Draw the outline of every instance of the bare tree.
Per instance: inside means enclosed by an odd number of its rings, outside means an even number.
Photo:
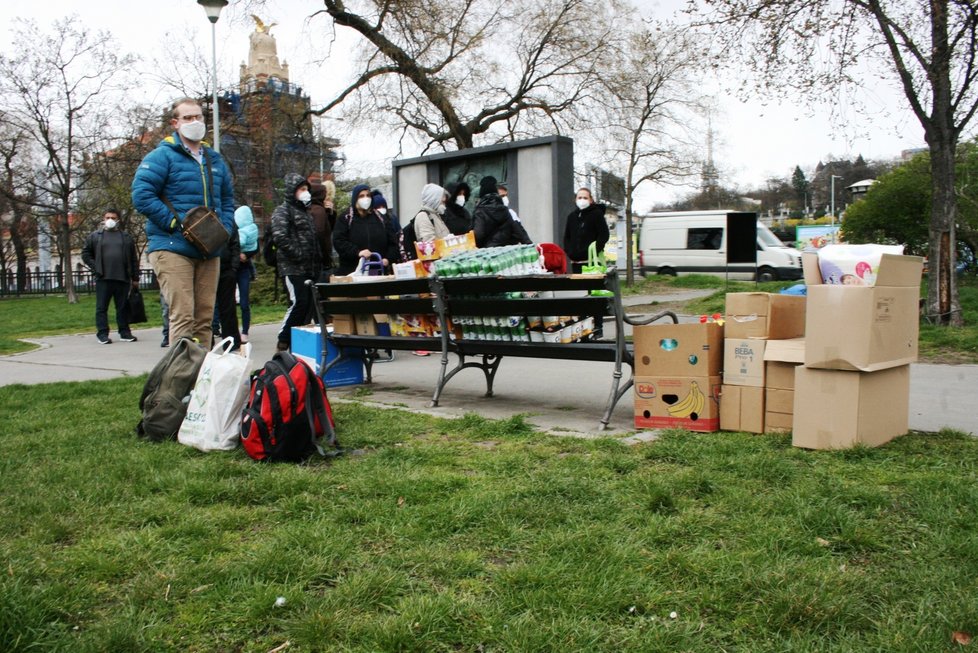
[[[7,235],[0,244],[0,272],[4,276],[1,283],[5,291],[21,291],[25,290],[27,270],[27,252],[30,233],[34,230],[31,221],[31,207],[33,203],[32,188],[23,182],[29,177],[31,168],[27,135],[6,124],[5,115],[0,115],[0,186],[0,222]],[[16,270],[13,288],[8,282],[8,271]]]
[[[599,80],[602,58],[608,56],[616,31],[611,18],[624,9],[619,0],[600,4],[576,0],[528,0],[519,4],[485,0],[364,0],[359,11],[349,9],[343,0],[324,0],[325,11],[337,25],[357,30],[366,42],[360,49],[361,68],[354,81],[334,99],[314,113],[323,114],[342,104],[363,118],[384,121],[404,136],[419,136],[428,146],[472,148],[478,136],[491,143],[545,130],[560,133],[569,129]]]
[[[119,55],[108,33],[93,34],[80,25],[77,16],[55,22],[51,33],[43,33],[34,22],[18,21],[11,48],[14,55],[0,57],[0,108],[18,131],[28,135],[38,149],[43,168],[32,182],[36,187],[32,195],[35,209],[40,213],[55,216],[67,297],[70,303],[78,302],[73,280],[71,258],[73,233],[87,226],[83,216],[72,217],[78,198],[86,189],[89,179],[83,164],[84,157],[104,148],[116,107],[111,102],[123,88],[125,73],[133,63],[132,57]]]
[[[771,88],[791,87],[805,94],[815,94],[821,89],[858,83],[859,65],[867,61],[883,62],[877,70],[886,70],[903,93],[909,106],[921,125],[931,154],[932,185],[932,209],[929,230],[929,265],[927,312],[934,322],[955,326],[963,323],[954,271],[956,211],[954,160],[959,139],[978,111],[978,65],[978,6],[971,0],[704,0],[703,23],[727,50],[743,48],[741,56],[753,69],[763,73],[763,84]]]
[[[653,31],[643,24],[620,40],[621,46],[615,50],[617,66],[602,76],[601,84],[605,101],[600,104],[603,128],[597,130],[612,164],[624,170],[627,268],[627,282],[633,283],[632,236],[633,201],[636,191],[645,184],[677,182],[695,173],[695,158],[691,152],[691,127],[695,122],[701,99],[695,83],[702,55],[688,32],[672,27],[659,27]]]

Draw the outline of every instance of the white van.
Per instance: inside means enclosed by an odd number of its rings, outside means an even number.
[[[801,254],[795,249],[787,246],[764,225],[757,221],[756,254],[756,266],[750,263],[727,263],[727,232],[728,216],[753,216],[756,222],[756,215],[723,210],[655,213],[644,218],[641,226],[639,242],[640,270],[646,274],[678,275],[698,273],[724,276],[734,279],[763,281],[800,279],[802,275]]]

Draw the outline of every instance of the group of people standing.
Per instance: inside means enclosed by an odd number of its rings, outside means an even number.
[[[182,98],[172,105],[170,125],[175,130],[143,159],[132,181],[132,206],[146,217],[147,251],[161,288],[161,301],[169,312],[169,340],[188,335],[203,343],[210,342],[214,320],[220,323],[222,337],[234,337],[236,346],[247,340],[250,323],[249,286],[254,277],[253,257],[259,252],[258,230],[250,207],[235,207],[230,173],[221,155],[202,142],[206,131],[201,107],[194,99]],[[348,210],[338,216],[325,186],[293,172],[285,176],[285,200],[273,211],[269,234],[275,246],[277,268],[291,301],[278,335],[278,350],[291,348],[291,328],[311,321],[313,295],[306,281],[326,281],[331,274],[346,275],[358,269],[366,259],[378,258],[386,270],[395,262],[415,258],[415,241],[429,241],[473,230],[478,248],[533,243],[515,211],[508,207],[508,189],[491,176],[482,177],[473,213],[466,209],[473,189],[461,179],[444,187],[428,183],[421,191],[419,211],[404,229],[380,192],[362,184],[353,187]],[[97,335],[100,342],[108,342],[107,299],[116,298],[117,312],[130,283],[137,284],[138,262],[132,238],[118,229],[118,211],[107,210],[103,227],[90,237],[82,256],[97,274]],[[604,205],[595,203],[588,188],[581,188],[576,195],[577,209],[568,216],[564,234],[564,247],[574,271],[587,261],[587,246],[594,241],[601,252],[609,238]],[[202,205],[214,211],[231,237],[218,255],[205,256],[184,238],[180,223],[189,210]],[[135,340],[123,313],[117,316],[121,340]],[[239,298],[242,318],[239,330],[235,308],[235,290]]]

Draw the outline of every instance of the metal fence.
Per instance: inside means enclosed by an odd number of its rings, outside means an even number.
[[[51,271],[43,272],[39,271],[27,272],[19,284],[15,271],[9,270],[0,275],[0,297],[13,297],[29,295],[58,295],[66,292],[64,277],[64,273],[60,271]],[[72,280],[76,293],[95,293],[95,277],[92,271],[85,269],[73,273]],[[158,283],[154,271],[148,268],[139,270],[139,284],[141,289],[159,289]]]

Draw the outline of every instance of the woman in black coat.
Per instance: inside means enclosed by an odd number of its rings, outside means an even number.
[[[606,205],[595,203],[589,188],[580,188],[577,192],[575,201],[577,208],[567,218],[564,232],[563,247],[570,263],[572,273],[580,273],[583,265],[587,263],[588,255],[588,248],[591,242],[595,242],[598,255],[602,254],[609,239],[609,230],[605,217]]]

